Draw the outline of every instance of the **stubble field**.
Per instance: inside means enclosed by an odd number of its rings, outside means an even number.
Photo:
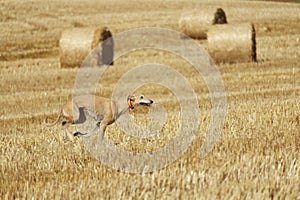
[[[0,36],[0,95],[0,135],[1,158],[0,163],[0,199],[171,199],[300,199],[300,83],[300,5],[295,3],[213,1],[209,3],[202,1],[115,1],[46,1],[38,0],[20,1],[0,1],[0,25],[2,32]],[[160,63],[174,68],[188,80],[197,95],[200,112],[199,119],[200,123],[195,140],[181,157],[161,170],[143,174],[132,174],[117,171],[100,162],[89,153],[78,137],[74,143],[63,141],[63,134],[59,125],[52,128],[44,127],[42,121],[46,115],[54,120],[59,108],[71,97],[78,69],[74,68],[61,69],[59,59],[59,41],[62,31],[69,28],[80,27],[107,26],[114,35],[133,28],[150,27],[160,27],[179,31],[178,24],[182,11],[195,8],[207,9],[221,6],[228,14],[228,21],[233,23],[242,22],[252,22],[256,29],[257,55],[258,63],[219,64],[218,68],[223,79],[227,96],[227,112],[222,131],[222,136],[213,150],[204,158],[199,157],[200,147],[209,128],[211,117],[211,104],[207,87],[201,76],[195,72],[192,66],[177,56],[161,50],[145,49],[131,52],[119,58],[103,75],[96,92],[102,96],[111,97],[115,84],[122,75],[134,67],[149,63]],[[127,135],[114,124],[107,129],[106,137],[121,148],[133,152],[145,153],[164,147],[171,141],[178,126],[178,119],[180,115],[180,106],[172,92],[162,86],[151,85],[138,88],[137,93],[143,93],[165,108],[169,116],[162,132],[148,140],[141,140]],[[148,109],[137,109],[129,115],[135,117],[136,123],[147,124],[148,116],[140,121],[139,116],[147,116]],[[205,47],[207,41],[195,41]]]

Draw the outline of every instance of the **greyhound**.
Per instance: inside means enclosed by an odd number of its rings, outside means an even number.
[[[102,138],[108,125],[113,123],[123,114],[130,109],[134,109],[135,106],[140,105],[145,106],[149,106],[154,102],[150,99],[146,99],[143,95],[136,97],[130,94],[127,98],[127,105],[124,109],[119,109],[117,102],[110,99],[98,96],[92,95],[80,95],[82,96],[77,96],[68,101],[67,103],[62,106],[56,119],[54,122],[50,123],[47,122],[47,116],[44,120],[44,124],[49,127],[53,126],[58,123],[59,120],[62,116],[67,120],[62,122],[62,125],[64,129],[64,141],[66,142],[68,136],[70,141],[74,142],[73,136],[67,128],[71,125],[78,124],[83,124],[86,120],[85,110],[96,122],[96,124],[94,128],[86,134],[79,132],[74,133],[74,136],[87,137],[91,136],[99,127],[101,132],[100,137]]]

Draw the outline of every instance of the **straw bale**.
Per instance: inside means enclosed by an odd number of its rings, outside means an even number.
[[[60,41],[60,57],[61,67],[79,67],[84,60],[93,49],[96,48],[99,43],[99,41],[101,37],[101,33],[103,32],[103,28],[72,28],[74,29],[67,30],[63,32]],[[99,59],[95,57],[95,60]],[[94,55],[97,56],[97,54]]]
[[[218,9],[212,8],[214,9],[187,11],[183,13],[179,21],[179,27],[182,32],[186,35],[192,38],[197,39],[206,39],[207,37],[207,32],[210,27],[215,24],[226,24],[227,22],[226,14],[222,8],[216,8]]]
[[[241,24],[233,24],[219,25],[213,26],[209,29],[208,34],[208,49],[209,53],[213,59],[217,63],[228,63],[243,62],[247,62],[256,61],[256,47],[255,30],[253,24],[247,23]]]

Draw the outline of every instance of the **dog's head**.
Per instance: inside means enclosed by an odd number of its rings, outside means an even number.
[[[130,109],[134,109],[134,108],[136,105],[149,106],[153,103],[153,100],[149,99],[144,97],[144,95],[141,95],[137,97],[132,95],[129,95],[127,99],[128,106]]]

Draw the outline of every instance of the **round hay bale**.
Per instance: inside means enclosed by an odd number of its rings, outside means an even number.
[[[208,49],[209,53],[213,59],[217,63],[228,63],[243,62],[247,62],[256,61],[256,48],[255,29],[253,24],[246,23],[248,24],[237,24],[217,25],[210,28],[208,32]]]
[[[223,9],[221,8],[216,8],[218,9],[198,10],[184,12],[179,20],[179,27],[184,34],[192,38],[197,39],[206,39],[207,37],[207,32],[209,28],[213,25],[218,24],[226,24],[227,22],[227,18],[225,13]]]
[[[59,46],[60,44],[60,57],[61,67],[79,67],[84,60],[93,49],[96,48],[101,38],[101,33],[105,30],[102,28],[72,28],[74,29],[67,30],[63,32],[60,41]],[[97,64],[97,54],[95,54],[95,60],[94,64]]]

